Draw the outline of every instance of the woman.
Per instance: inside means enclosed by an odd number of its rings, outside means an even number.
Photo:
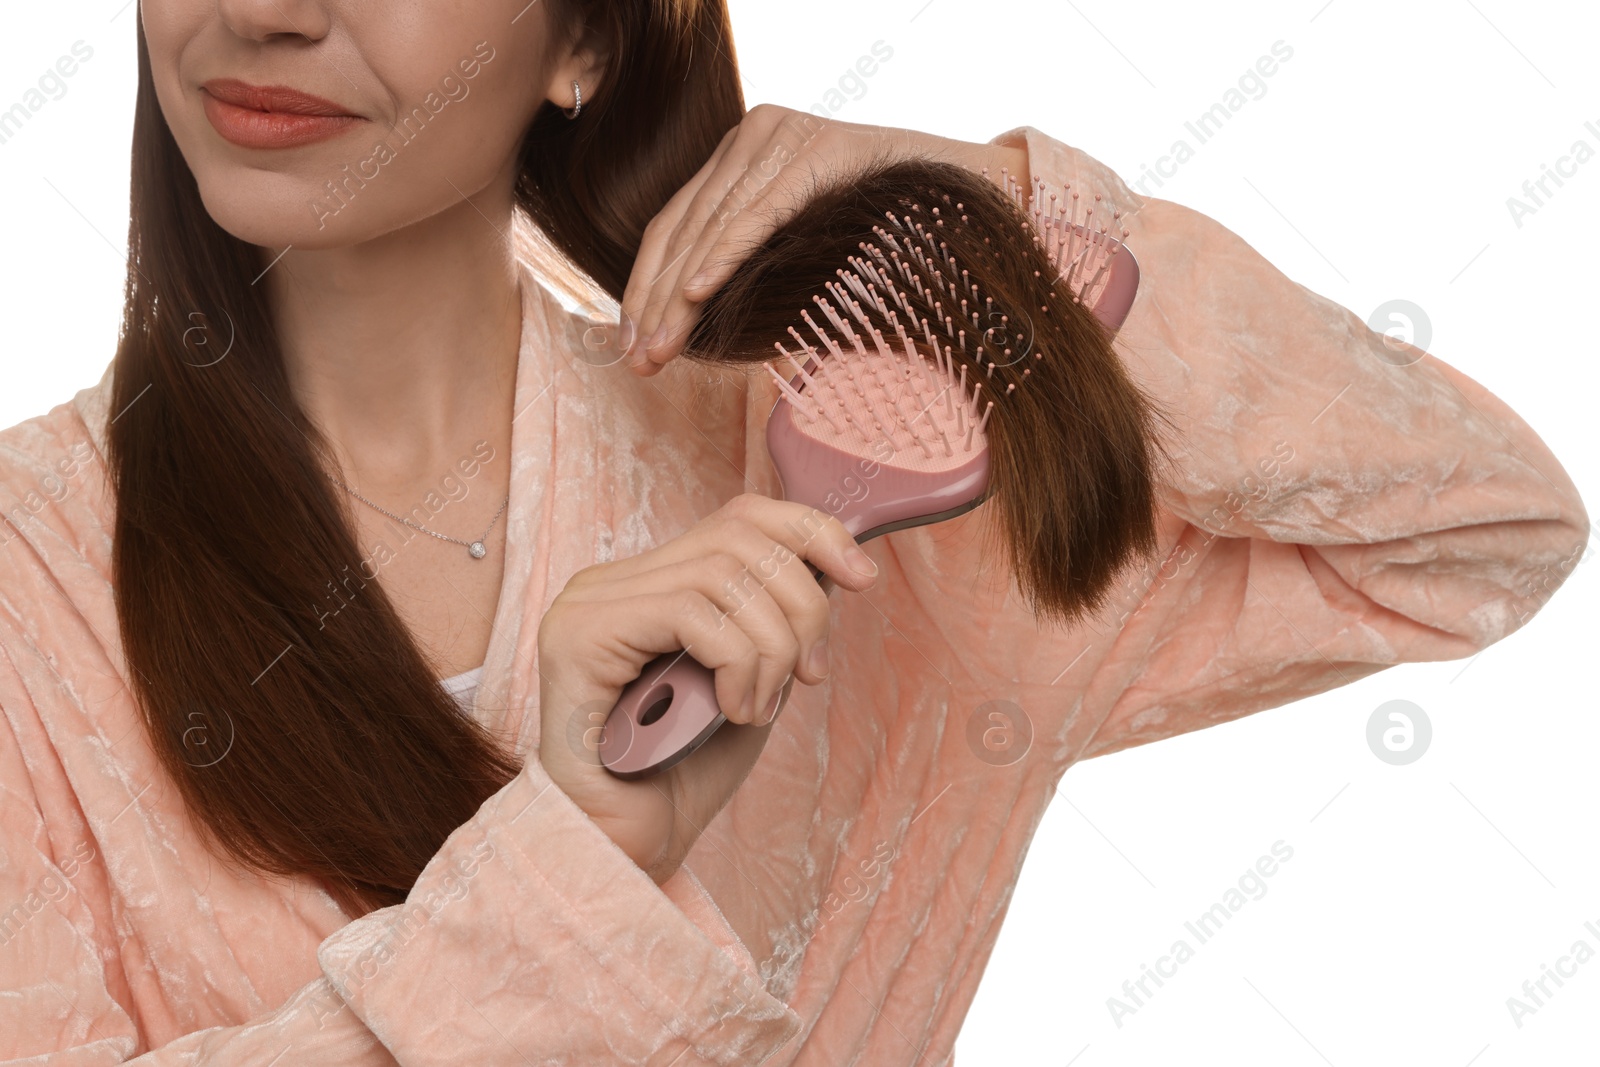
[[[339,0],[149,0],[142,4],[127,329],[100,385],[3,435],[0,656],[0,905],[0,1063],[944,1063],[977,985],[1033,829],[1069,764],[1318,693],[1398,662],[1468,656],[1525,622],[1529,581],[1574,557],[1589,523],[1572,483],[1530,427],[1479,385],[1427,354],[1398,359],[1357,317],[1290,282],[1209,218],[1133,192],[1097,161],[1027,126],[980,145],[830,122],[815,138],[780,108],[744,113],[722,4],[490,0],[394,9]],[[1042,628],[977,546],[969,516],[872,540],[862,574],[836,525],[794,549],[845,588],[827,601],[797,558],[719,628],[723,582],[792,536],[761,436],[775,389],[676,360],[695,308],[820,173],[843,172],[887,148],[1097,191],[1120,208],[1144,277],[1116,351],[1183,430],[1156,517],[1156,555],[1081,626]],[[692,643],[718,674],[718,697],[735,724],[660,779],[622,784],[587,759],[589,723],[654,654]],[[557,249],[622,303],[637,374],[620,373],[593,294],[568,297]],[[1013,757],[969,741],[997,716],[1030,736]],[[517,207],[532,212],[557,250],[526,245]]]

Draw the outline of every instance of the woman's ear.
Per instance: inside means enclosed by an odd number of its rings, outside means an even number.
[[[585,25],[578,30],[575,40],[558,54],[546,95],[554,104],[570,112],[576,103],[573,82],[578,82],[583,90],[585,102],[593,99],[592,94],[604,75],[611,58],[610,45],[600,30],[591,25]]]

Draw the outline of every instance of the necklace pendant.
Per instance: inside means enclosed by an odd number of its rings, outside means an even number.
[[[468,547],[469,554],[475,559],[481,559],[485,557],[487,549],[481,540],[472,542]]]

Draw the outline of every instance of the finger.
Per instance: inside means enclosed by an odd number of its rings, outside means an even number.
[[[731,499],[713,514],[755,524],[767,535],[817,567],[823,574],[848,589],[859,591],[869,588],[876,583],[877,567],[841,522],[821,509],[794,502],[777,500],[755,493],[744,493]]]
[[[737,555],[782,613],[799,649],[792,658],[783,658],[784,669],[795,672],[808,686],[822,683],[831,669],[831,656],[826,644],[832,617],[828,596],[841,576],[846,589],[865,590],[876,583],[875,567],[841,523],[816,509],[748,494],[755,501],[778,507],[770,513],[761,503],[734,505],[763,512],[756,521],[731,515],[720,509],[690,532],[649,553],[603,565],[615,579],[633,581],[653,567],[670,566],[706,553],[708,544]],[[821,573],[816,580],[801,559],[813,563]],[[858,552],[865,566],[856,570],[854,557]]]
[[[738,494],[681,535],[644,553],[596,566],[606,579],[633,574],[672,562],[704,555],[720,547],[728,535],[728,521],[754,522],[768,536],[814,564],[836,583],[856,592],[872,587],[876,579],[870,564],[862,573],[851,568],[850,551],[862,551],[840,521],[821,510],[794,502],[777,500],[755,493]]]
[[[661,271],[665,250],[694,197],[712,173],[734,139],[739,128],[737,124],[728,129],[702,165],[672,196],[653,218],[648,226],[624,292],[623,306],[642,319],[644,300]]]
[[[642,370],[651,371],[673,359],[683,347],[678,335],[685,319],[685,300],[682,293],[683,265],[708,224],[705,220],[686,215],[678,226],[669,250],[672,256],[651,286],[645,312],[646,322],[642,331],[643,345],[637,355],[654,366],[642,366]]]
[[[702,188],[701,195],[716,196],[691,207],[674,237],[674,254],[668,267],[662,271],[652,290],[652,315],[642,355],[657,366],[669,362],[681,349],[681,334],[692,310],[683,292],[684,280],[697,269],[698,257],[708,245],[717,242],[730,215],[737,211],[736,200],[748,180],[748,172],[740,168],[720,178],[715,177]],[[730,154],[728,162],[738,159]]]
[[[754,139],[733,149],[720,175],[714,175],[700,191],[704,198],[726,183],[729,191],[710,210],[689,251],[672,273],[664,274],[657,288],[662,292],[660,319],[650,330],[656,344],[645,346],[644,355],[651,363],[633,366],[636,373],[647,376],[680,354],[702,310],[699,305],[731,277],[739,265],[799,208],[804,198],[795,179],[811,174],[809,161],[818,155],[811,147],[817,133],[805,131],[799,124],[800,114],[781,108],[770,113],[784,116],[776,123],[763,113],[759,125],[768,131],[758,146]],[[692,231],[699,209],[692,208],[684,223],[684,231]],[[743,159],[743,168],[734,173],[731,166]]]
[[[761,709],[755,698],[764,658],[746,628],[725,625],[722,613],[711,600],[697,590],[680,590],[662,596],[677,599],[681,613],[677,630],[686,653],[714,672],[714,689],[719,707],[726,719],[742,725],[751,723]]]
[[[669,203],[648,225],[625,292],[624,316],[638,327],[632,332],[635,339],[629,350],[630,363],[643,359],[644,345],[658,325],[666,290],[661,287],[661,280],[670,274],[675,263],[667,259],[670,242],[680,226],[683,208]]]
[[[741,178],[718,207],[679,266],[674,268],[672,288],[664,291],[660,312],[661,318],[656,344],[643,350],[646,359],[659,366],[680,355],[701,312],[701,305],[793,212],[793,206],[776,186],[777,178],[768,179],[759,192],[747,197],[743,191],[752,184],[748,176]],[[778,213],[769,209],[774,203],[786,205]],[[662,287],[668,284],[664,275]]]
[[[755,197],[766,184],[766,177],[753,167],[753,161],[766,158],[768,142],[764,124],[745,121],[706,180],[698,187],[672,239],[670,265],[652,287],[655,316],[651,319],[645,339],[645,355],[659,365],[678,355],[692,315],[691,303],[682,296],[683,283],[697,270],[706,248],[715,243],[728,221],[742,210],[742,205]]]
[[[729,279],[739,263],[783,222],[782,218],[768,219],[765,213],[754,209],[778,199],[794,199],[787,196],[779,198],[774,195],[793,187],[781,188],[776,184],[786,170],[800,172],[793,165],[800,162],[817,134],[804,129],[804,121],[816,121],[814,116],[789,111],[774,127],[752,170],[763,182],[760,196],[742,204],[717,241],[705,243],[691,252],[682,272],[685,279],[680,291],[692,302],[702,301]],[[725,202],[718,210],[728,210]]]
[[[740,561],[740,573],[721,576],[715,589],[705,585],[698,586],[748,629],[765,655],[784,672],[798,673],[807,685],[821,684],[828,672],[826,642],[832,615],[827,586],[816,581],[800,556],[749,522],[729,522],[718,538],[721,554]],[[773,691],[769,684],[782,673],[763,671],[757,706]],[[631,585],[662,571],[652,571],[626,579]],[[812,657],[821,645],[823,649],[814,663]]]
[[[784,670],[798,674],[807,685],[821,684],[828,674],[826,645],[831,619],[831,606],[826,588],[816,581],[800,556],[753,524],[745,522],[728,523],[723,549],[742,560],[748,576],[747,582],[758,585],[782,613],[784,623],[796,646],[794,658],[784,661]],[[821,646],[821,652],[816,661],[811,658]],[[758,697],[771,692],[763,688]],[[758,698],[758,707],[765,704]]]
[[[691,204],[720,164],[736,139],[740,126],[736,125],[727,130],[717,147],[694,175],[669,200],[648,225],[623,297],[623,308],[641,328],[635,332],[641,346],[658,324],[661,295],[667,291],[660,287],[661,278],[675,265],[671,257],[680,253],[673,243]]]
[[[761,727],[769,727],[786,705],[796,677],[792,674],[781,687],[776,700],[768,710],[759,711],[754,725]]]
[[[748,723],[754,716],[753,698],[762,656],[745,628],[725,624],[723,611],[699,589],[683,587],[682,581],[663,591],[575,605],[569,610],[575,637],[587,649],[615,648],[618,658],[637,662],[628,677],[614,687],[580,695],[580,699],[608,698],[614,703],[622,690],[654,656],[681,650],[715,674],[714,689],[719,709],[731,722]],[[617,636],[618,613],[634,620],[626,637]],[[747,698],[753,706],[746,710]]]
[[[631,596],[666,593],[685,588],[693,589],[717,606],[722,615],[721,625],[740,627],[758,652],[757,668],[748,691],[752,706],[728,718],[745,723],[766,704],[795,668],[803,647],[791,616],[748,566],[745,558],[734,551],[717,551],[707,555],[636,574],[625,579],[626,596],[619,598],[603,587],[590,587],[585,595],[594,601],[611,603]],[[820,623],[807,621],[812,630],[827,627],[826,600],[806,571],[802,579],[812,586],[812,595],[824,604]],[[749,540],[759,538],[770,550],[772,544],[751,528],[746,551],[753,558],[759,550],[749,547]]]

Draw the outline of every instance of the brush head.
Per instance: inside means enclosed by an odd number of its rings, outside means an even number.
[[[907,525],[975,507],[988,493],[988,456],[978,404],[982,386],[967,392],[965,365],[956,375],[949,345],[941,351],[931,327],[893,283],[899,252],[861,241],[862,257],[849,257],[853,270],[837,269],[837,280],[826,284],[827,296],[813,295],[818,317],[803,309],[800,317],[822,348],[790,326],[795,352],[774,345],[798,375],[788,382],[767,364],[783,393],[768,422],[768,445],[787,499],[813,505],[837,517],[858,541]],[[867,314],[862,301],[877,311],[896,333],[893,345]],[[935,355],[932,363],[922,355],[905,327],[909,323]],[[887,243],[890,235],[879,226],[877,235]]]
[[[858,251],[799,315],[807,330],[788,327],[794,350],[773,342],[792,378],[765,364],[781,391],[768,426],[768,445],[788,500],[811,504],[837,517],[859,542],[896,529],[940,521],[976,507],[990,493],[988,425],[998,395],[1003,403],[1034,370],[1025,365],[1013,381],[996,381],[995,370],[1027,362],[1029,333],[1013,328],[1013,314],[997,306],[956,259],[943,235],[960,236],[966,206],[930,189],[941,202],[923,217],[920,203],[904,214],[884,213],[890,227],[873,225],[874,240],[858,242]],[[1092,208],[1081,222],[1051,194],[1047,208],[1042,194],[1028,199],[1035,241],[1078,302],[1091,302],[1110,331],[1119,326],[1137,287],[1137,266],[1116,236],[1091,227]],[[947,232],[945,209],[955,209]],[[865,492],[852,491],[875,478]]]

